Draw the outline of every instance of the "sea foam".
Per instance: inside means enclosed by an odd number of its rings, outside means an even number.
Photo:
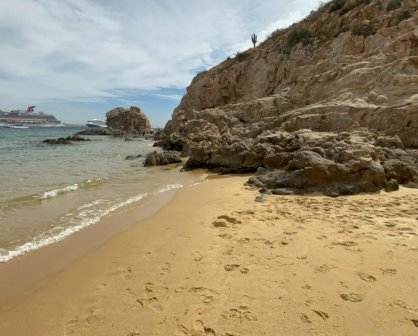
[[[108,215],[123,207],[139,201],[149,195],[147,192],[129,197],[114,204],[108,204],[111,201],[99,199],[81,206],[77,208],[77,214],[71,218],[70,222],[76,222],[72,225],[66,227],[58,226],[46,233],[39,235],[30,241],[11,250],[0,249],[0,262],[7,262],[16,257],[58,242],[75,233],[100,221],[103,217]],[[78,183],[64,188],[56,189],[46,192],[45,198],[53,197],[61,193],[76,190],[78,189]],[[183,184],[169,184],[159,189],[154,195],[166,192],[170,190],[182,188]],[[96,209],[94,208],[104,204],[110,205],[106,208]]]

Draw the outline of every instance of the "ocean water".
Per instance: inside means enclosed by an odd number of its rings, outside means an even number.
[[[0,128],[0,262],[6,262],[20,255],[59,241],[88,226],[96,224],[105,216],[138,202],[145,202],[153,195],[184,186],[196,183],[204,179],[203,175],[181,173],[178,167],[159,167],[143,168],[144,158],[125,160],[126,155],[144,155],[153,150],[153,141],[137,138],[132,141],[126,141],[122,138],[99,136],[91,136],[89,142],[77,142],[70,145],[49,145],[41,143],[43,139],[69,136],[80,130],[75,128],[50,128],[16,129]]]

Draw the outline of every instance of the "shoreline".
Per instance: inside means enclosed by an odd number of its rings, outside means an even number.
[[[19,299],[32,291],[60,271],[80,258],[104,244],[114,236],[127,230],[141,221],[152,216],[171,201],[179,188],[173,188],[161,193],[155,194],[149,199],[144,202],[141,200],[126,206],[100,219],[100,221],[75,232],[61,240],[34,250],[29,251],[6,262],[0,262],[0,303],[0,311],[7,309],[8,300],[16,296],[12,301]]]
[[[260,203],[253,201],[258,192],[243,185],[247,178],[242,176],[211,176],[208,182],[181,188],[167,204],[145,219],[129,223],[134,225],[68,264],[58,272],[48,277],[21,300],[9,300],[9,308],[0,311],[0,334],[23,335],[29,330],[34,335],[276,335],[319,334],[323,335],[416,334],[418,316],[418,284],[415,272],[418,266],[417,209],[418,191],[402,188],[399,192],[332,198],[321,196],[273,196]]]

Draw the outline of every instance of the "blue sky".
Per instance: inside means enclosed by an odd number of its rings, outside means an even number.
[[[252,0],[76,0],[0,0],[0,109],[7,110],[17,108],[24,109],[28,105],[37,105],[39,110],[53,114],[63,122],[83,124],[89,118],[105,118],[105,113],[113,107],[137,105],[149,116],[153,126],[164,126],[196,73],[209,68],[230,56],[251,46],[250,34],[257,33],[261,42],[272,30],[285,27],[301,19],[318,7],[320,0],[264,0],[256,3]]]

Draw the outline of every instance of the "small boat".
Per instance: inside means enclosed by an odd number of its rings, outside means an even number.
[[[29,127],[25,125],[8,125],[4,127],[7,127],[5,128],[20,129],[29,129]]]
[[[86,126],[90,127],[91,128],[107,128],[106,122],[102,120],[96,119],[91,119],[86,122]]]

